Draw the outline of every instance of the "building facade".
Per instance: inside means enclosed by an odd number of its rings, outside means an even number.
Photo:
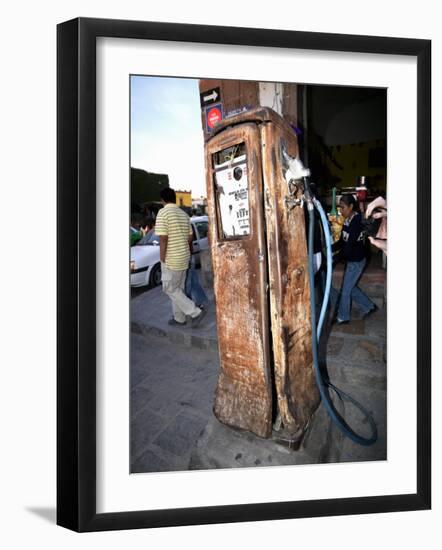
[[[181,207],[186,207],[191,208],[192,206],[192,200],[191,191],[185,191],[177,190],[175,191],[176,195],[176,204]]]

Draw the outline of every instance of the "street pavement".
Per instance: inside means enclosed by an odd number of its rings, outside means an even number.
[[[205,427],[212,412],[212,402],[219,368],[217,351],[187,348],[179,344],[171,344],[166,337],[131,333],[131,408],[130,412],[131,422],[130,430],[131,438],[131,472],[168,471],[172,470],[176,471],[188,469],[191,453],[196,440]]]
[[[176,471],[194,469],[245,467],[386,459],[386,308],[384,302],[384,273],[377,272],[373,274],[368,273],[362,278],[361,286],[379,307],[379,311],[362,321],[355,308],[352,322],[344,326],[327,325],[320,350],[322,358],[326,357],[328,375],[334,384],[355,398],[371,412],[378,427],[378,441],[370,447],[363,447],[346,438],[330,420],[322,404],[318,409],[299,448],[290,447],[277,440],[275,431],[272,439],[265,440],[246,432],[233,429],[223,425],[213,415],[212,408],[219,367],[216,327],[216,314],[212,291],[207,289],[210,298],[207,315],[199,327],[172,327],[167,322],[171,315],[171,304],[158,286],[131,299],[131,472]],[[352,428],[366,437],[370,434],[368,422],[355,406],[332,395],[335,406]],[[333,283],[338,286],[341,273],[337,272]]]

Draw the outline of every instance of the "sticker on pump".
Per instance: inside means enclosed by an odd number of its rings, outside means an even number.
[[[235,166],[228,162],[215,166],[216,171],[217,195],[223,233],[224,238],[238,237],[250,234],[249,213],[248,182],[246,166],[246,156],[242,155],[240,163],[239,158],[235,159]]]
[[[210,132],[212,131],[215,125],[223,119],[223,110],[222,103],[219,103],[206,108],[205,114],[206,112],[206,123],[207,131]]]

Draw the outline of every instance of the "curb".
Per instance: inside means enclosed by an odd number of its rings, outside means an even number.
[[[149,325],[135,321],[131,321],[131,332],[144,336],[154,336],[168,339],[171,343],[183,346],[183,347],[214,351],[218,352],[218,340],[210,337],[193,334],[189,331],[185,330],[171,330],[167,331],[159,327],[153,325]]]

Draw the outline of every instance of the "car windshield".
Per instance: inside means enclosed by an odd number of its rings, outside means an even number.
[[[135,245],[136,246],[149,245],[159,245],[160,240],[158,235],[154,233],[149,233],[151,234],[147,234],[138,241]]]
[[[200,239],[206,238],[208,233],[208,222],[206,221],[196,221],[195,224],[197,228]]]

